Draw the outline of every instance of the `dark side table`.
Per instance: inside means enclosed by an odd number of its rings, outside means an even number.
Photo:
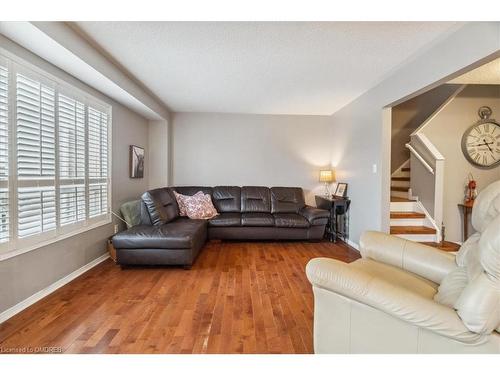
[[[336,242],[337,238],[341,238],[345,241],[347,241],[349,236],[349,214],[350,200],[346,197],[328,197],[316,195],[315,198],[317,207],[321,209],[330,210],[330,216],[325,231],[325,237],[331,241]]]
[[[474,201],[468,201],[470,202],[466,202],[458,204],[459,209],[463,212],[463,242],[465,242],[468,238],[469,217],[469,216],[472,212]]]

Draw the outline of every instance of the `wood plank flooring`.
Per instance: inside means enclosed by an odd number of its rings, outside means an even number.
[[[0,325],[0,349],[17,348],[56,347],[65,353],[312,353],[313,295],[304,270],[308,260],[317,257],[328,257],[348,262],[359,258],[359,253],[344,243],[261,242],[220,242],[210,241],[205,247],[191,270],[173,267],[139,268],[121,269],[109,259],[42,300]]]
[[[460,245],[456,243],[448,241],[443,241],[442,243],[430,242],[421,242],[424,244],[430,246],[435,247],[441,250],[449,252],[455,252],[459,250],[460,249]]]

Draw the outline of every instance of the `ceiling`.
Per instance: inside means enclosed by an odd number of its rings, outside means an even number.
[[[391,72],[431,43],[445,36],[457,27],[457,23],[445,22],[78,22],[70,24],[106,55],[142,84],[173,111],[272,114],[330,115],[372,87]]]
[[[450,83],[461,84],[489,84],[500,85],[500,58],[492,61],[479,67],[464,74],[448,82]]]

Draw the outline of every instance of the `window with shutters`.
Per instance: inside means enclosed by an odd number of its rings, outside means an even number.
[[[21,62],[0,55],[0,250],[4,253],[14,252],[39,246],[95,226],[110,222],[110,178],[109,171],[111,107],[55,78],[51,77],[35,68],[28,68]]]
[[[8,140],[9,133],[8,129],[9,119],[8,101],[9,93],[9,78],[7,65],[7,61],[0,58],[0,244],[7,243],[10,237],[9,204],[9,138]]]

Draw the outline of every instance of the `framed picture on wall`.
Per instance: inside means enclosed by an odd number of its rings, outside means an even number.
[[[129,151],[130,178],[144,178],[144,159],[145,153],[144,148],[130,144]]]
[[[339,197],[346,197],[347,191],[347,183],[338,183],[335,191],[334,196]]]

